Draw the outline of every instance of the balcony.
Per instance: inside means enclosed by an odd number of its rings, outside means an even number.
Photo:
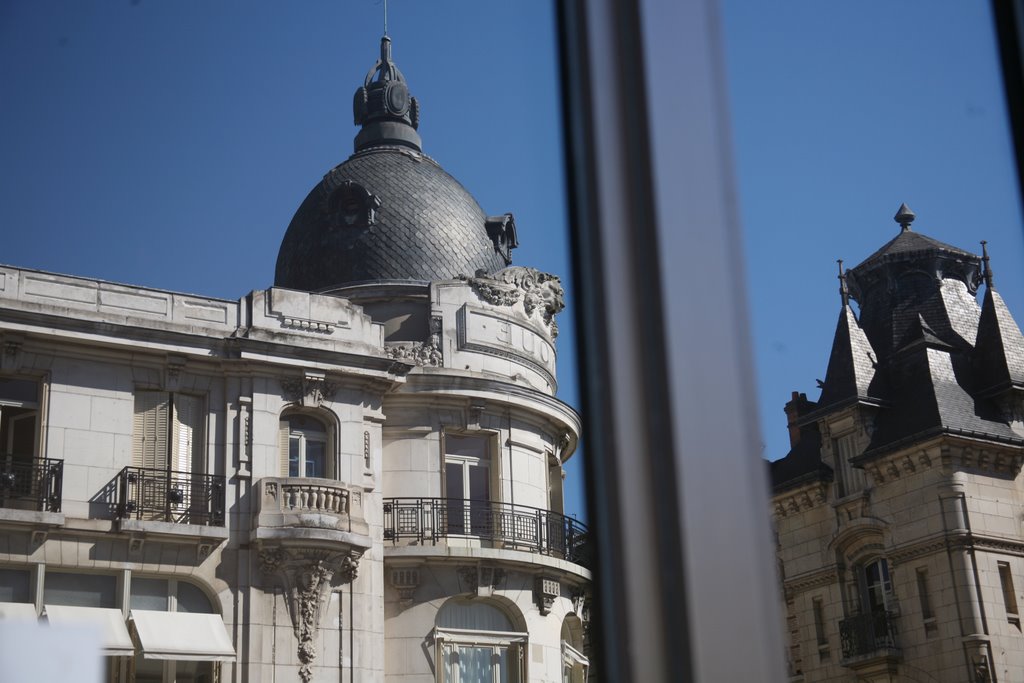
[[[64,461],[59,459],[38,458],[25,454],[9,454],[0,454],[0,528],[6,529],[31,530],[36,543],[40,542],[39,533],[45,534],[50,529],[62,526],[65,520],[61,511]]]
[[[842,653],[842,665],[858,669],[870,666],[894,664],[900,655],[896,640],[895,614],[887,611],[852,616],[839,622]]]
[[[219,475],[174,471],[152,468],[125,467],[117,476],[117,515],[122,521],[131,520],[187,525],[222,527],[225,522],[225,476]]]
[[[30,511],[59,513],[61,509],[63,472],[63,459],[36,458],[8,454],[0,457],[0,507],[4,508]]]
[[[493,542],[505,548],[522,550],[560,558],[586,567],[589,563],[586,554],[586,527],[578,521],[544,509],[489,501],[481,501],[450,498],[391,498],[384,501],[384,539],[397,544],[404,540],[421,545],[428,544],[435,545],[440,539],[457,538],[469,538]]]
[[[313,547],[324,544],[340,543],[362,549],[370,547],[369,530],[363,512],[361,490],[351,490],[337,480],[318,478],[290,477],[266,477],[257,482],[255,489],[255,523],[253,533],[253,541],[278,541],[284,544]]]

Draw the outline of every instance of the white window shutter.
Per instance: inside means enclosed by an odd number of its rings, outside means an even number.
[[[202,397],[180,394],[174,394],[174,456],[171,465],[174,471],[183,472],[198,472],[203,470],[204,420],[203,401]]]
[[[289,424],[287,420],[282,419],[279,424],[279,475],[282,477],[289,477],[289,439],[290,431]]]
[[[135,398],[133,432],[132,465],[136,467],[149,468],[166,468],[168,461],[169,393],[159,391],[136,391]]]

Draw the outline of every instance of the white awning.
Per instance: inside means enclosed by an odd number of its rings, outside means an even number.
[[[130,615],[142,654],[147,659],[205,661],[230,661],[236,658],[230,637],[222,620],[218,615],[139,610],[131,610]]]
[[[78,625],[85,624],[99,631],[104,656],[133,656],[135,649],[126,627],[123,614],[120,609],[51,605],[44,605],[44,612],[49,623],[56,625]]]
[[[527,643],[529,633],[493,631],[479,631],[462,629],[434,627],[433,634],[435,640],[455,642],[460,644],[473,645],[504,645],[512,643]]]
[[[5,620],[30,620],[35,621],[38,619],[34,605],[30,603],[14,603],[0,602],[0,619]]]

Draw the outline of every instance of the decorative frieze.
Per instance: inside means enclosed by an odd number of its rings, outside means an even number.
[[[773,501],[773,509],[776,516],[785,517],[791,514],[798,514],[816,507],[825,503],[827,499],[827,483],[819,482],[809,486],[776,496]]]
[[[429,342],[410,342],[408,343],[391,343],[385,345],[385,353],[388,357],[396,360],[407,361],[419,366],[439,367],[443,365],[443,358],[440,348]]]
[[[404,604],[412,601],[416,589],[420,584],[421,580],[419,567],[400,567],[392,570],[390,574],[390,580],[391,584],[399,594],[400,599]]]

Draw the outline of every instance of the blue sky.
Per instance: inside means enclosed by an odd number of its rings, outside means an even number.
[[[377,55],[383,8],[378,0],[280,2],[20,1],[0,3],[0,219],[3,263],[228,298],[271,285],[279,243],[295,209],[324,173],[352,153],[351,96]],[[839,307],[835,258],[854,266],[897,232],[891,217],[905,200],[919,216],[914,229],[970,250],[988,238],[998,287],[1019,319],[1024,311],[1024,242],[987,3],[931,0],[827,4],[809,0],[764,3],[724,0],[722,8],[740,206],[747,241],[736,267],[746,267],[765,447],[762,455],[775,459],[788,450],[782,406],[793,389],[816,398],[815,378],[823,377]],[[390,28],[396,60],[421,104],[423,148],[466,186],[488,213],[515,212],[521,245],[515,262],[562,275],[571,302],[553,13],[548,2],[390,1]],[[560,317],[560,397],[578,406],[570,311]],[[567,482],[567,508],[582,515],[580,461],[574,457]]]

